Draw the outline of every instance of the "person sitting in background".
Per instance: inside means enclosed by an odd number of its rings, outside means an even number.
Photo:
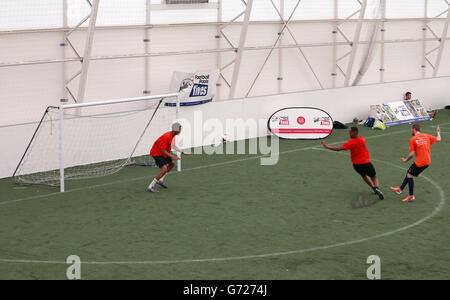
[[[437,114],[437,110],[433,110],[429,109],[428,112],[429,117],[433,119],[434,118],[435,118]],[[404,100],[411,100],[412,96],[412,93],[410,92],[406,92],[404,96]]]
[[[404,100],[411,100],[412,94],[411,92],[406,92],[404,96]]]

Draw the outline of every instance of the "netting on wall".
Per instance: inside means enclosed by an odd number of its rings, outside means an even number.
[[[215,22],[220,18],[224,21],[229,21],[236,17],[245,7],[241,0],[210,0],[206,3],[172,4],[167,4],[165,0],[149,0],[151,7],[150,23],[157,24]],[[63,26],[63,0],[1,0],[0,5],[0,29],[13,29],[59,27]],[[101,0],[97,23],[100,26],[125,25],[142,25],[146,23],[147,0]],[[334,0],[301,0],[300,9],[293,15],[293,20],[331,19],[334,17]],[[423,18],[425,13],[425,0],[388,0],[386,4],[386,18]],[[68,26],[74,26],[89,13],[89,6],[86,0],[67,0],[67,8]],[[274,11],[270,0],[254,1],[251,21],[271,21],[278,20],[278,14]],[[357,0],[338,0],[338,18],[345,18],[361,7]],[[447,3],[443,0],[432,0],[427,2],[428,17],[436,16],[448,7]],[[299,0],[284,0],[284,14],[288,14]],[[273,0],[274,4],[280,7],[280,0]],[[221,15],[219,18],[219,1],[221,6]],[[241,16],[237,21],[243,20]],[[357,14],[351,17],[356,18]]]
[[[2,0],[0,3],[0,29],[38,28],[55,27],[61,27],[63,21],[62,17],[63,7],[63,1],[47,0]]]
[[[100,26],[127,25],[132,25],[145,24],[146,20],[146,0],[107,0],[105,1],[100,1],[99,12],[97,18],[97,25]],[[68,25],[73,26],[75,25],[90,12],[89,6],[86,1],[74,0],[68,0]]]

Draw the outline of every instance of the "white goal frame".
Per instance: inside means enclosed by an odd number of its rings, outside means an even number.
[[[98,106],[123,103],[145,101],[156,99],[176,97],[177,100],[176,113],[175,117],[178,121],[180,108],[179,101],[179,93],[171,93],[167,94],[164,94],[148,96],[132,98],[117,99],[111,100],[102,101],[60,105],[58,108],[59,114],[59,134],[58,138],[59,152],[59,160],[60,182],[60,192],[65,192],[64,163],[64,111],[68,109],[73,109],[94,106]],[[177,169],[181,172],[181,163],[182,162],[178,161]]]

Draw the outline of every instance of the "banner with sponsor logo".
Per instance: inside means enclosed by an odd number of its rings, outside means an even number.
[[[403,124],[424,121],[430,120],[428,113],[419,100],[415,99],[416,100],[408,100],[386,103],[388,104],[374,105],[370,105],[370,112],[369,117],[375,118],[383,121],[387,127]]]
[[[216,92],[216,85],[219,75],[219,70],[215,70],[201,71],[197,71],[194,73],[174,72],[172,78],[169,90],[172,92],[180,92],[179,98],[180,106],[189,106],[207,103],[212,101]],[[170,98],[166,100],[165,106],[176,106],[176,98]]]
[[[325,138],[331,134],[333,129],[333,121],[330,115],[326,112],[320,109],[304,107],[292,107],[279,110],[270,117],[268,121],[268,127],[270,132],[281,138],[288,139],[321,139]]]

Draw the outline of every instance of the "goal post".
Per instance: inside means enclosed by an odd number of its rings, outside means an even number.
[[[162,132],[170,129],[170,125],[179,118],[179,105],[175,113],[172,107],[165,107],[161,104],[165,99],[178,98],[179,92],[159,95],[73,104],[68,104],[47,108],[32,137],[13,175],[14,182],[20,184],[36,184],[58,186],[61,192],[65,192],[65,180],[70,179],[84,179],[105,176],[117,172],[127,165],[149,165],[151,161],[149,155],[149,150],[153,142]],[[180,164],[177,170],[181,170]]]

